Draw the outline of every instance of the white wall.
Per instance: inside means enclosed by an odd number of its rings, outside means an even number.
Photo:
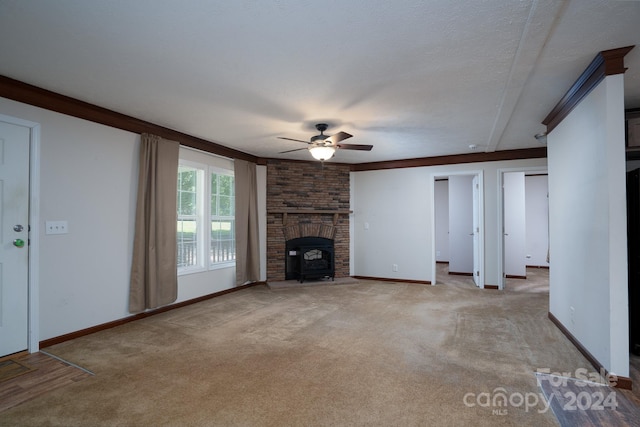
[[[436,261],[441,262],[449,262],[449,188],[447,179],[446,179],[436,181],[434,185],[435,215],[436,226],[435,231],[435,235]]]
[[[525,177],[524,172],[508,172],[503,174],[504,202],[504,268],[506,276],[511,276],[526,277],[526,231],[525,196]]]
[[[606,369],[619,375],[629,376],[627,284],[625,164],[623,74],[606,77],[548,136],[550,233],[550,311]]]
[[[40,235],[39,302],[40,340],[61,335],[127,316],[129,278],[131,257],[137,174],[136,155],[140,141],[137,135],[8,100],[0,98],[0,111],[4,114],[41,124],[40,211]],[[68,220],[69,233],[64,235],[44,235],[44,223],[48,220]]]
[[[484,174],[485,262],[485,283],[495,285],[499,284],[498,243],[498,169],[536,167],[546,168],[546,159],[519,160],[452,165],[358,172],[352,172],[352,185],[354,233],[354,274],[363,276],[432,281],[432,264],[433,260],[431,227],[433,195],[430,184],[433,177],[482,170]],[[399,271],[395,273],[390,270],[393,262],[399,263]],[[364,230],[364,223],[369,223],[369,230]]]
[[[449,271],[457,273],[473,273],[473,180],[473,176],[469,175],[453,175],[449,177],[449,251]]]
[[[41,124],[40,211],[41,232],[40,239],[39,297],[40,341],[129,316],[128,310],[128,292],[134,223],[139,135],[5,99],[0,97],[0,113]],[[229,268],[211,272],[179,277],[179,302],[232,287],[235,276],[234,270]],[[69,233],[65,235],[44,235],[45,220],[68,220]]]
[[[526,237],[526,264],[530,266],[550,266],[547,261],[548,241],[548,179],[547,175],[534,175],[525,177]]]
[[[430,218],[431,195],[428,172],[423,168],[410,168],[381,171],[352,172],[352,182],[354,233],[354,250],[353,257],[355,275],[413,280],[430,280],[431,243]],[[392,271],[392,264],[398,264],[398,272]]]

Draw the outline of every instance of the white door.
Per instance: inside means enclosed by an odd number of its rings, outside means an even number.
[[[0,121],[0,356],[26,350],[28,346],[28,269],[29,249],[28,245],[29,191],[29,160],[30,128]]]
[[[479,227],[479,182],[477,174],[473,179],[473,228],[473,279],[476,286],[480,286],[479,279],[480,271],[479,252],[480,254]]]
[[[466,274],[472,275],[474,266],[473,261],[474,254],[473,243],[473,193],[472,186],[473,176],[469,175],[450,175],[449,180],[449,273]]]
[[[503,199],[504,243],[504,277],[521,278],[526,278],[526,226],[525,203],[525,177],[524,172],[509,172],[503,174]]]

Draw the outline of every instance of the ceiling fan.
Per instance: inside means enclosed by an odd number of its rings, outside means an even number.
[[[345,132],[340,132],[331,136],[325,135],[323,132],[329,127],[324,122],[314,125],[321,134],[311,137],[309,142],[285,137],[277,137],[280,139],[301,142],[309,145],[309,147],[289,150],[281,152],[279,154],[308,149],[312,156],[317,160],[324,161],[332,158],[337,148],[338,149],[369,151],[372,149],[373,145],[353,144],[343,144],[340,142],[353,136]]]

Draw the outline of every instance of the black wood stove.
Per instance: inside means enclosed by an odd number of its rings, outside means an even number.
[[[330,278],[333,280],[335,276],[334,253],[334,240],[320,237],[302,237],[289,240],[286,242],[285,271],[285,279],[289,280],[293,279],[297,280],[301,283],[306,279]]]

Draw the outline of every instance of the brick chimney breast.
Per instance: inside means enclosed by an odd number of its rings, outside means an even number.
[[[348,277],[350,272],[349,267],[349,219],[350,201],[350,165],[309,162],[299,162],[279,160],[268,160],[267,165],[267,280],[276,281],[285,279],[285,244],[287,240],[302,237],[321,237],[334,240],[335,258],[335,277]],[[306,213],[296,213],[297,209]],[[336,215],[335,211],[344,212]]]

